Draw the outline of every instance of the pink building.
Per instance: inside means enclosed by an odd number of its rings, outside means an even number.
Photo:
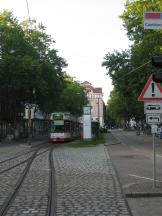
[[[102,88],[100,87],[93,87],[92,84],[87,81],[83,82],[82,84],[85,88],[86,89],[89,102],[89,104],[92,108],[91,109],[92,121],[97,121],[99,122],[101,127],[104,127],[104,109],[105,105],[102,96],[103,98]]]

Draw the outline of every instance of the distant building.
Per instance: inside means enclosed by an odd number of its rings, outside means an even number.
[[[87,81],[86,81],[82,83],[82,84],[87,92],[87,93],[89,104],[91,107],[92,122],[93,121],[98,121],[100,123],[100,127],[104,127],[105,123],[104,119],[105,113],[105,105],[103,99],[103,95],[102,88],[100,87],[93,87],[92,84]]]

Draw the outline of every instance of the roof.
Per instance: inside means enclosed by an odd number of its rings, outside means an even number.
[[[102,88],[100,87],[93,87],[91,83],[87,81],[84,81],[82,84],[85,88],[87,91],[92,91],[94,93],[102,93]]]
[[[91,86],[93,84],[89,83],[91,82],[85,81],[81,84],[84,85],[90,85]]]
[[[100,87],[96,88],[94,88],[94,93],[102,93],[102,88]]]

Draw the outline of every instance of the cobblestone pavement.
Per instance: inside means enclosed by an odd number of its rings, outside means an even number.
[[[28,174],[25,179],[16,197],[12,203],[6,215],[9,216],[23,216],[27,215],[34,216],[46,216],[47,214],[48,197],[49,187],[49,158],[49,152],[46,152],[41,155],[36,157],[36,158],[33,163]]]
[[[0,162],[0,174],[6,170],[20,163],[25,160],[26,160],[32,156],[32,152],[28,152],[28,153],[20,155],[18,155],[19,156],[15,158],[14,156],[12,160],[11,158],[13,157],[8,156],[10,157],[4,158],[8,160],[1,159],[3,160],[1,161]],[[16,155],[18,154],[14,154]],[[3,156],[2,157],[3,159]]]
[[[132,215],[128,207],[127,203],[124,198],[117,178],[113,168],[107,151],[103,145],[100,145],[96,147],[86,148],[70,148],[64,147],[55,149],[53,153],[55,170],[56,171],[57,205],[57,216],[73,216],[77,215],[82,216],[82,215],[86,216],[127,216]]]
[[[0,175],[0,210],[1,208],[3,203],[7,197],[11,192],[15,186],[17,182],[18,179],[23,171],[26,164],[23,164],[18,167]]]
[[[27,147],[24,145],[18,145],[8,146],[10,145],[2,146],[0,144],[0,161],[2,161],[10,157],[14,156],[18,154],[22,154],[24,152],[31,149],[29,148],[31,147]]]
[[[21,154],[26,151],[31,149],[32,147],[45,143],[48,139],[48,137],[46,136],[41,136],[38,138],[33,138],[31,141],[31,145],[28,144],[28,140],[26,139],[21,139],[17,141],[13,140],[9,141],[8,140],[4,140],[0,141],[0,161],[3,160],[4,160],[9,157],[15,156],[17,154]]]

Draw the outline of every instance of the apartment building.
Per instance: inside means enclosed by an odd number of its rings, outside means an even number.
[[[103,99],[103,95],[102,88],[100,87],[94,87],[90,82],[86,81],[82,83],[82,84],[87,92],[87,93],[89,104],[91,107],[91,111],[92,121],[98,121],[100,123],[100,127],[104,127],[105,123],[104,121],[104,117],[105,105]]]

